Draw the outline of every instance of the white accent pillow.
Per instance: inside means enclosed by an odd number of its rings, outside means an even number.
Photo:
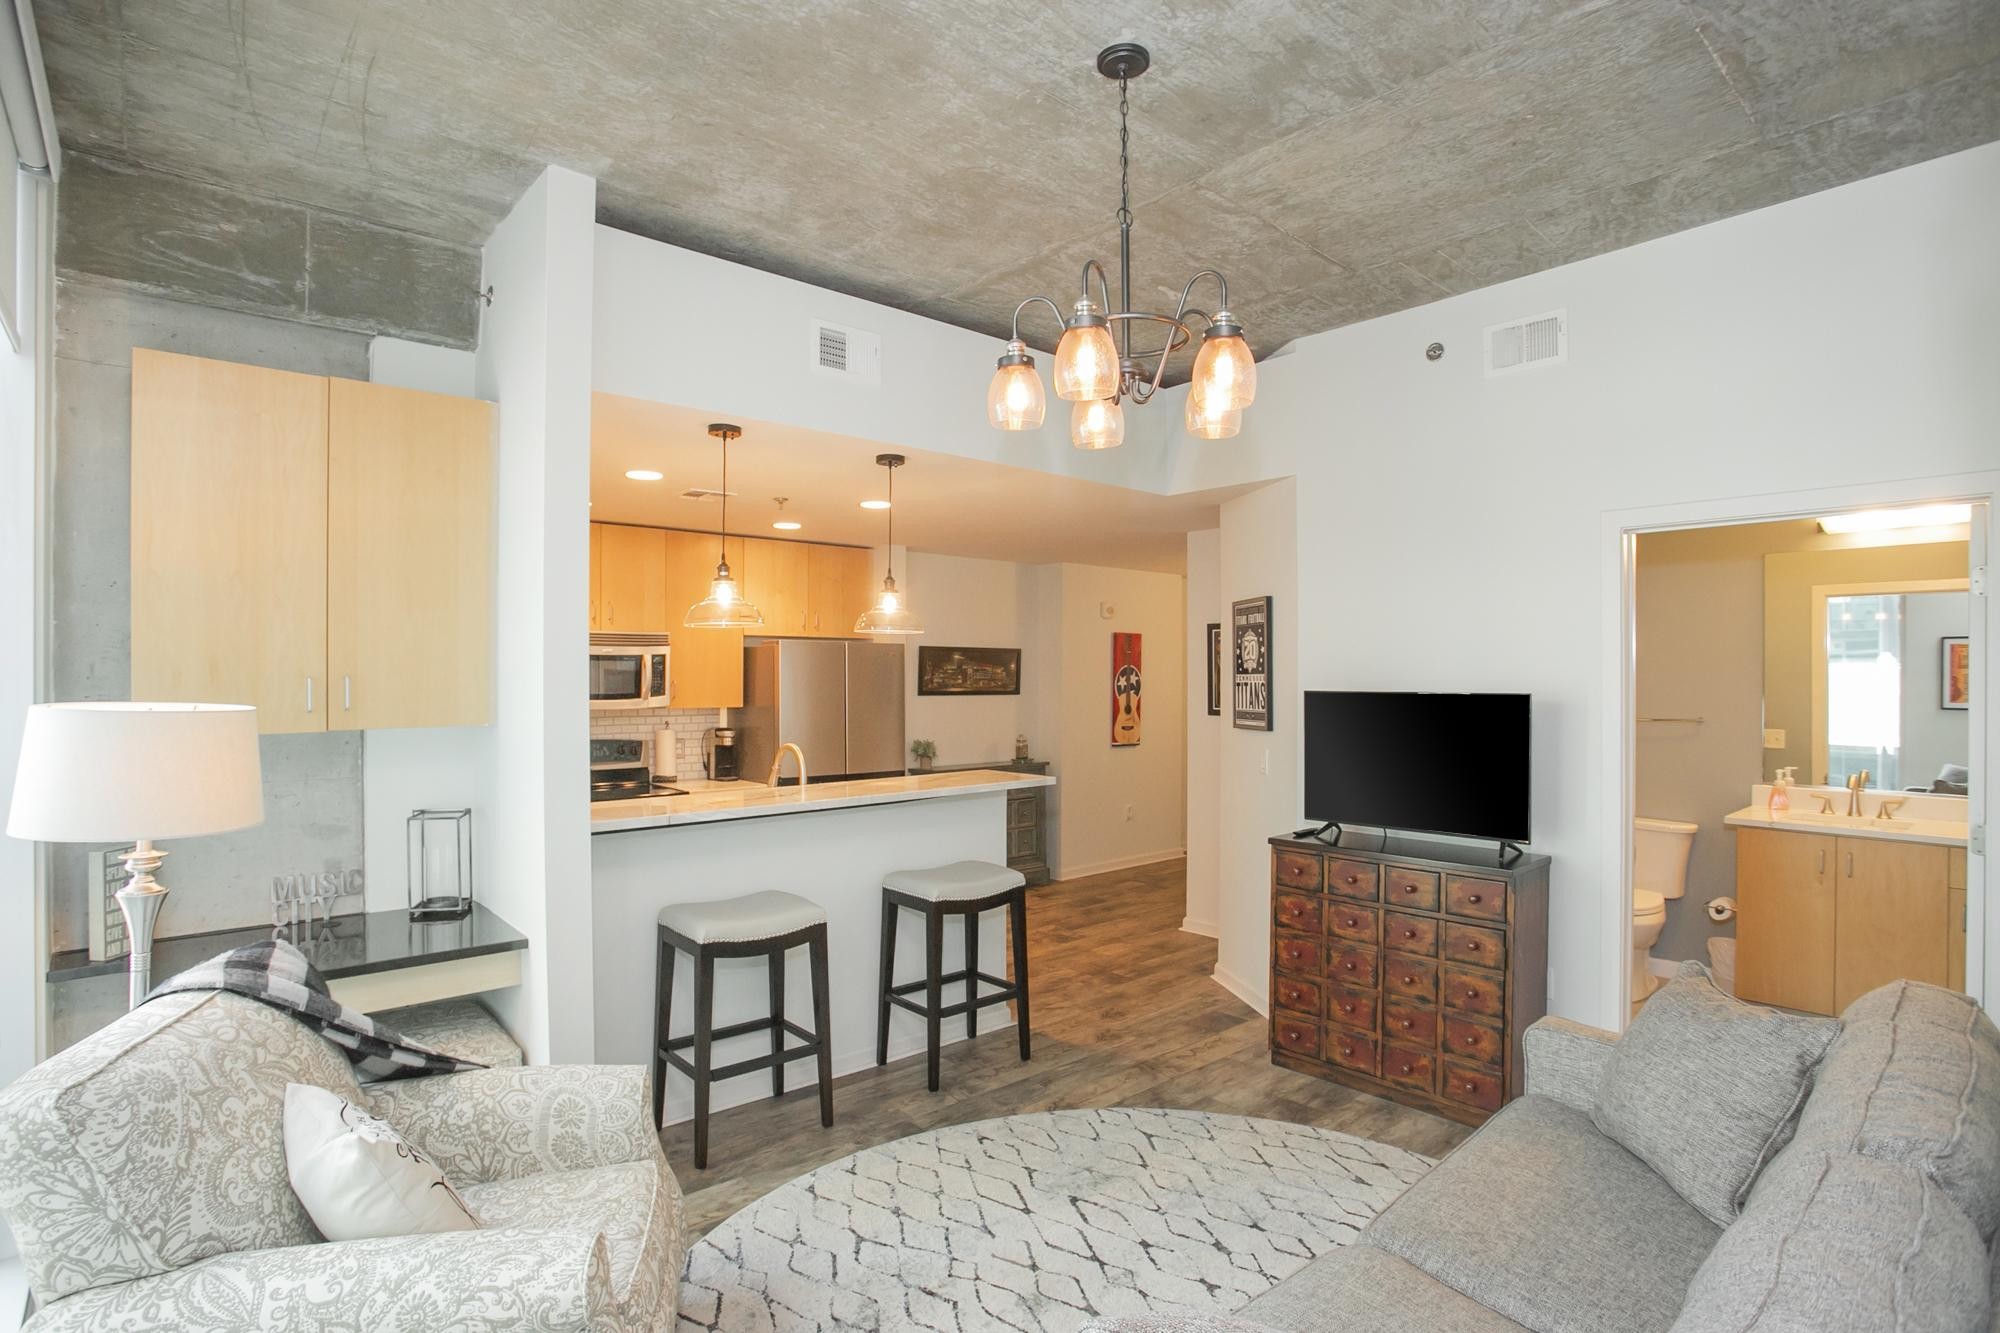
[[[441,1172],[431,1161],[404,1141],[388,1123],[357,1108],[326,1088],[295,1083],[287,1085],[283,1127],[288,1173],[293,1188],[321,1233],[331,1242],[478,1228],[479,1223]]]

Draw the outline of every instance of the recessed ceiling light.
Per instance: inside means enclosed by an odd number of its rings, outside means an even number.
[[[644,469],[633,469],[625,472],[625,477],[630,480],[650,482],[663,480],[663,473],[654,470]]]
[[[859,502],[861,508],[871,510],[885,510],[891,508],[891,502],[885,499],[870,499]]]
[[[802,529],[802,524],[796,521],[788,520],[779,520],[772,523],[773,529],[783,531],[796,531]]]
[[[1970,504],[1936,504],[1894,509],[1867,510],[1823,517],[1819,521],[1820,531],[1830,534],[1841,534],[1925,527],[1939,527],[1968,523],[1970,518]]]

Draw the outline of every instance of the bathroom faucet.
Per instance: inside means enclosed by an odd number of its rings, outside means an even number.
[[[1866,787],[1870,774],[1868,770],[1864,769],[1849,775],[1846,781],[1849,797],[1847,815],[1851,817],[1860,817],[1862,813],[1861,793]]]
[[[1906,798],[1894,798],[1881,801],[1875,816],[1876,820],[1888,820],[1906,803]]]
[[[1819,813],[1831,815],[1835,813],[1830,798],[1822,794],[1815,793],[1814,798],[1819,802],[1820,808]]]
[[[778,780],[783,759],[787,750],[796,757],[799,776],[799,784],[802,790],[807,786],[807,774],[804,756],[800,747],[794,743],[787,742],[781,745],[775,755],[767,777],[766,785],[775,788],[778,784]]]

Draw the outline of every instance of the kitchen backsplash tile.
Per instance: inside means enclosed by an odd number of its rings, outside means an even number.
[[[675,777],[698,778],[703,774],[704,741],[709,730],[721,724],[721,710],[660,708],[603,711],[591,713],[591,739],[628,739],[651,740],[658,729],[670,729],[675,739]],[[653,765],[655,773],[665,772],[663,765],[655,758]]]

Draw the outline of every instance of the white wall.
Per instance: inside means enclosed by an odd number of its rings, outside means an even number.
[[[1210,936],[1217,935],[1220,853],[1217,822],[1222,731],[1229,726],[1227,715],[1212,717],[1207,714],[1207,624],[1227,624],[1227,607],[1221,596],[1221,531],[1217,529],[1188,533],[1185,627],[1187,747],[1186,770],[1186,903],[1183,929]]]
[[[587,543],[595,182],[552,166],[531,187],[486,243],[483,278],[496,292],[481,324],[476,393],[498,404],[496,722],[490,729],[477,808],[484,811],[494,844],[481,876],[483,901],[530,937],[523,986],[500,994],[495,1007],[535,1063],[589,1061],[594,1057],[588,785],[578,780],[587,752]]]
[[[937,743],[939,765],[1012,760],[1017,735],[1029,735],[1033,757],[1045,759],[1058,738],[1036,732],[1035,701],[1053,678],[1050,662],[1029,648],[1027,641],[1039,611],[1036,567],[1019,563],[915,553],[903,561],[909,579],[898,578],[923,618],[925,634],[906,642],[906,736],[911,740],[926,738]],[[918,696],[917,689],[918,652],[922,646],[1022,647],[1021,693],[1013,696]]]
[[[1301,678],[1298,653],[1303,619],[1324,609],[1302,612],[1296,553],[1301,539],[1296,485],[1282,481],[1224,503],[1221,516],[1218,584],[1226,637],[1229,606],[1237,600],[1271,596],[1272,731],[1236,730],[1229,715],[1228,684],[1225,678],[1225,714],[1218,722],[1217,889],[1218,957],[1214,979],[1261,1012],[1268,1012],[1269,836],[1291,832],[1299,825],[1299,709],[1302,686],[1316,683]]]
[[[363,737],[363,798],[365,906],[368,911],[394,910],[408,905],[406,821],[414,809],[474,808],[474,867],[482,875],[493,865],[494,833],[492,812],[481,809],[482,770],[493,743],[486,728],[371,729]],[[369,345],[370,381],[464,397],[475,396],[477,357],[473,352],[421,344],[397,338],[377,337]]]
[[[1060,807],[1059,876],[1075,878],[1179,856],[1185,845],[1185,727],[1184,580],[1177,575],[1063,564],[1057,688],[1060,744],[1053,761],[1058,783],[1052,803]],[[1111,641],[1114,631],[1141,634],[1142,740],[1138,746],[1114,747],[1111,743]]]
[[[1615,962],[1605,946],[1626,911],[1618,885],[1604,881],[1605,837],[1617,830],[1619,774],[1607,770],[1604,744],[1606,511],[1973,472],[2000,460],[2000,324],[1991,313],[2000,273],[1991,220],[2000,214],[2000,143],[1965,152],[1471,294],[1305,339],[1261,368],[1259,398],[1232,450],[1181,448],[1177,485],[1190,488],[1264,476],[1297,476],[1298,540],[1291,551],[1309,607],[1279,619],[1280,639],[1296,627],[1299,671],[1277,693],[1296,707],[1298,687],[1525,691],[1535,695],[1534,849],[1552,854],[1551,1008],[1612,1027],[1619,1015]],[[1298,818],[1296,783],[1247,826],[1233,826],[1226,746],[1222,829],[1225,861],[1222,966],[1264,970],[1262,838]],[[1478,350],[1485,325],[1566,307],[1570,336],[1568,364],[1487,380]],[[1231,525],[1224,507],[1224,597],[1248,590],[1230,586]],[[1438,363],[1423,356],[1434,339],[1448,349]]]

